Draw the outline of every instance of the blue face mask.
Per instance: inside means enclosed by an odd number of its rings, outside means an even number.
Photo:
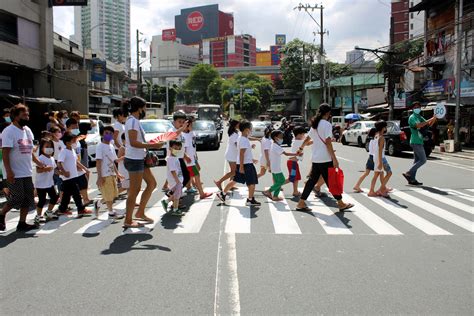
[[[80,133],[80,131],[77,127],[76,129],[73,129],[71,130],[72,134],[77,135],[81,134]]]
[[[417,108],[412,111],[416,114],[420,114],[421,113],[421,109],[419,108]]]
[[[277,142],[278,145],[282,145],[283,143],[283,139],[278,139]]]
[[[5,117],[5,121],[8,123],[11,123],[11,118],[9,117]]]

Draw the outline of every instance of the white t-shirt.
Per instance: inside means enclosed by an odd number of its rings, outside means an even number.
[[[317,129],[311,128],[308,135],[313,140],[312,151],[312,163],[319,163],[328,162],[332,161],[331,155],[329,153],[325,143],[327,139],[332,137],[332,125],[327,121],[322,119],[319,123]]]
[[[144,135],[145,133],[143,129],[139,120],[132,116],[129,116],[125,124],[125,133],[126,143],[125,145],[126,149],[125,153],[125,157],[129,159],[140,160],[145,158],[146,152],[145,148],[136,148],[131,146],[129,138],[128,131],[133,130],[137,131],[137,141],[145,143]]]
[[[77,148],[76,146],[75,153],[76,151],[78,161],[81,162],[81,155],[82,149],[81,145],[79,141],[77,141],[76,144]],[[78,169],[78,176],[81,176],[85,174],[85,171],[81,169]],[[64,147],[65,149],[65,144]]]
[[[176,157],[180,159],[184,158],[184,156],[185,150],[183,150],[185,145],[185,139],[183,135],[184,135],[184,133],[180,133],[175,140],[180,141],[181,141],[183,145],[183,149],[182,149],[180,154]],[[177,129],[173,126],[167,131],[170,132],[177,132]],[[171,154],[171,148],[168,142],[168,152],[170,156]]]
[[[171,172],[174,171],[176,172],[180,182],[183,182],[183,177],[181,168],[180,163],[178,158],[174,156],[169,156],[166,158],[167,166],[167,176],[168,184],[169,188],[172,188],[177,184]]]
[[[2,148],[11,148],[10,155],[10,166],[14,174],[14,178],[19,178],[32,177],[33,171],[32,161],[33,143],[34,138],[32,132],[29,127],[25,126],[21,129],[12,124],[5,128],[2,134]],[[6,174],[4,176],[6,179]]]
[[[64,148],[60,153],[58,158],[58,162],[61,162],[64,170],[68,172],[69,172],[69,177],[67,177],[63,175],[61,175],[61,179],[63,180],[67,180],[72,179],[78,177],[77,164],[77,155],[75,151]]]
[[[183,133],[184,141],[184,148],[187,155],[191,160],[191,162],[190,163],[186,162],[187,167],[188,166],[193,166],[197,163],[195,162],[196,152],[196,148],[195,137],[196,139],[195,133],[192,131],[188,133]]]
[[[279,173],[283,172],[282,171],[281,166],[281,156],[284,152],[284,149],[279,145],[273,142],[271,145],[270,154],[270,166],[272,174]]]
[[[118,159],[114,148],[112,144],[106,144],[101,142],[97,147],[96,152],[96,159],[102,161],[101,168],[101,173],[102,177],[112,176],[116,175],[114,165],[115,167],[115,161]]]
[[[250,142],[248,138],[243,136],[239,136],[238,140],[237,153],[237,159],[236,163],[240,165],[240,150],[242,149],[246,149],[244,155],[244,164],[252,164],[253,162],[252,148]]]
[[[56,164],[54,159],[53,157],[49,157],[49,158],[44,155],[40,155],[38,158],[43,164],[49,167],[53,167],[53,170],[47,172],[37,173],[39,172],[36,173],[35,184],[35,188],[44,189],[50,188],[55,185],[54,184],[53,176],[54,174],[54,169],[56,168]]]
[[[239,136],[238,132],[234,132],[233,134],[229,136],[228,142],[225,154],[225,159],[230,162],[236,162],[238,154],[237,149],[237,143]]]
[[[374,139],[372,139],[371,141],[370,139],[369,146],[369,155],[370,155],[374,156],[376,153],[376,148],[375,150],[376,143]]]
[[[117,133],[119,133],[117,138],[117,142],[119,146],[122,146],[122,135],[125,131],[125,129],[124,124],[123,124],[118,121],[116,121],[113,126],[114,130],[119,132]]]
[[[299,140],[295,139],[292,141],[291,152],[293,153],[297,153],[302,145],[304,141],[305,140]],[[297,160],[301,161],[303,160],[303,156],[299,156],[298,155]],[[293,158],[295,158],[294,156]]]
[[[266,168],[267,163],[265,154],[265,150],[270,150],[271,147],[273,142],[271,139],[264,137],[261,141],[261,149],[260,164],[261,166],[265,166]]]
[[[59,153],[65,148],[64,143],[60,140],[58,141],[53,141],[54,147],[54,158],[57,162],[59,155]]]

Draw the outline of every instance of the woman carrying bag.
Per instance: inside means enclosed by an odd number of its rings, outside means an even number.
[[[312,140],[313,141],[312,150],[312,166],[310,176],[306,183],[300,199],[296,207],[296,211],[312,212],[312,210],[306,205],[306,201],[320,176],[322,176],[326,184],[329,185],[328,178],[329,168],[339,169],[339,164],[332,145],[332,126],[329,121],[331,116],[331,107],[327,104],[324,103],[320,105],[317,115],[312,119],[311,128],[308,135],[299,149],[299,152],[303,150],[304,146]],[[342,195],[333,195],[337,202],[339,211],[343,211],[351,208],[355,205],[348,203],[344,203],[342,200]]]

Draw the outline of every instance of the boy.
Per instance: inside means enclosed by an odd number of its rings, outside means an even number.
[[[301,153],[289,153],[285,152],[281,146],[283,142],[283,132],[279,130],[276,130],[271,133],[271,138],[273,142],[270,149],[270,170],[273,177],[274,183],[268,190],[263,192],[264,195],[274,201],[280,201],[284,199],[278,197],[281,190],[281,186],[289,182],[287,179],[286,181],[281,169],[281,154],[292,157],[301,156]]]
[[[194,193],[197,191],[191,187],[193,182],[198,191],[201,199],[209,198],[213,194],[204,192],[202,187],[198,165],[196,163],[196,145],[195,140],[196,136],[192,130],[192,119],[190,119],[188,125],[183,134],[184,140],[185,153],[191,160],[186,162],[187,169],[190,175],[191,181],[188,182],[187,191],[189,193]]]
[[[180,153],[182,146],[182,141],[172,140],[169,143],[169,147],[170,153],[166,159],[167,165],[167,181],[170,188],[167,194],[168,198],[167,200],[163,199],[161,202],[165,212],[168,212],[168,205],[171,201],[173,205],[171,215],[179,216],[183,216],[185,214],[179,208],[179,201],[182,194],[183,184],[183,175],[181,171],[181,167],[180,162],[178,157]]]
[[[293,185],[293,197],[297,197],[301,195],[298,189],[298,184],[301,179],[301,177],[299,165],[299,161],[303,161],[303,153],[299,156],[295,156],[290,158],[287,162],[288,174],[289,172],[288,182],[291,182]],[[292,153],[296,154],[303,143],[306,136],[306,131],[304,127],[299,126],[293,129],[294,138],[291,149]]]
[[[78,183],[78,168],[84,171],[85,167],[80,163],[74,147],[77,141],[76,136],[70,132],[66,132],[62,138],[65,148],[60,153],[58,159],[58,169],[63,182],[62,185],[63,196],[59,208],[58,207],[59,214],[63,214],[70,215],[70,212],[67,211],[68,205],[72,196],[76,205],[78,213],[78,217],[89,216],[93,213],[84,207],[80,193]]]
[[[101,134],[102,138],[102,142],[97,146],[96,153],[97,184],[97,185],[102,195],[102,201],[105,201],[107,206],[109,219],[115,220],[124,218],[124,216],[118,214],[113,209],[113,201],[118,197],[117,178],[121,178],[121,175],[119,174],[115,163],[118,159],[113,146],[111,143],[114,138],[114,128],[111,126],[105,126],[103,129]],[[99,207],[100,209],[99,201],[95,201],[95,216],[98,217]]]
[[[235,182],[247,185],[249,193],[249,195],[246,201],[246,205],[251,206],[259,206],[262,204],[255,200],[254,194],[255,190],[255,185],[258,184],[258,178],[254,163],[252,152],[252,147],[248,138],[251,133],[251,129],[252,127],[251,123],[247,121],[240,122],[240,127],[241,135],[238,140],[238,150],[237,163],[236,173],[234,179]],[[225,202],[225,195],[224,200]]]

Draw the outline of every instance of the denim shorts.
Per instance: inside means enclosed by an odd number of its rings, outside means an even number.
[[[384,170],[387,172],[391,172],[391,168],[389,162],[388,164],[388,160],[384,157],[383,156],[383,161],[382,159]]]
[[[143,173],[145,168],[145,164],[144,159],[133,159],[125,158],[124,163],[124,165],[126,169],[129,173]]]
[[[374,163],[373,156],[371,155],[369,155],[369,157],[366,163],[366,169],[369,170],[373,171],[374,169]]]

